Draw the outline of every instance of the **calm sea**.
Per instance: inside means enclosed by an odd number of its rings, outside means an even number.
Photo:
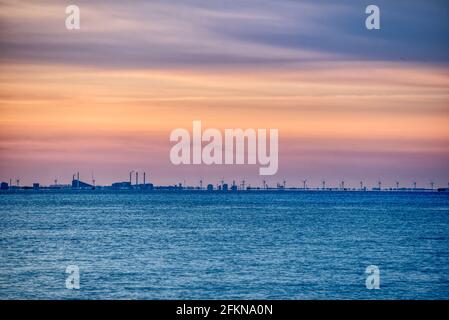
[[[449,299],[449,195],[441,193],[373,192],[306,192],[204,193],[193,192],[171,193],[93,191],[31,192],[0,194],[0,299],[41,299],[354,299]],[[70,290],[65,287],[67,265],[78,265],[80,272],[80,290]],[[367,290],[365,269],[371,264],[380,268],[380,290]]]

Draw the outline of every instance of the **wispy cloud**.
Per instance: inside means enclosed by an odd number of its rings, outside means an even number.
[[[448,5],[442,1],[378,1],[382,15],[382,30],[369,33],[364,27],[366,1],[232,1],[101,1],[77,1],[82,13],[82,29],[73,33],[64,28],[66,1],[21,1],[3,0],[1,4],[0,58],[5,59],[110,67],[180,67],[241,65],[252,66],[285,64],[315,61],[344,60],[358,60],[444,62],[449,62],[449,44],[444,40],[449,32],[448,19]]]

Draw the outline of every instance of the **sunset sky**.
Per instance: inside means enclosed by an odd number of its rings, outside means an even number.
[[[386,187],[399,180],[402,186],[411,186],[414,181],[426,188],[432,180],[439,186],[447,186],[449,179],[449,6],[448,1],[338,1],[322,0],[292,1],[283,0],[195,1],[120,1],[116,0],[64,1],[0,0],[0,181],[20,179],[21,184],[42,183],[69,183],[73,173],[80,171],[81,179],[90,182],[92,171],[99,185],[128,180],[130,170],[146,171],[154,184],[172,184],[185,181],[189,184],[198,184],[199,179],[215,184],[223,177],[228,181],[245,179],[256,186],[265,178],[271,185],[286,179],[288,185],[300,185],[302,179],[308,179],[311,186],[318,186],[323,178],[332,186],[344,179],[347,185],[356,187],[361,179],[372,187],[380,178]],[[274,177],[259,177],[257,165],[231,166],[175,166],[170,163],[170,132],[177,128],[191,129],[193,120],[201,120],[204,128],[279,128],[279,171]],[[381,12],[381,30],[366,30],[365,25],[365,7],[370,4],[379,5]],[[79,5],[81,12],[81,30],[65,29],[65,7],[71,4]]]

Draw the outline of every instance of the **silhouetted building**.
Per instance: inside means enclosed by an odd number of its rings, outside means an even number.
[[[129,182],[115,182],[117,183],[113,183],[111,187],[114,189],[130,189],[131,187],[131,183]]]
[[[93,185],[86,183],[76,179],[75,179],[73,180],[72,181],[72,188],[87,189],[92,189],[93,187]]]
[[[8,183],[5,182],[1,182],[0,189],[3,190],[8,190],[9,188],[9,187]]]
[[[214,189],[212,184],[208,184],[207,187],[207,191],[213,191],[213,189]]]
[[[137,186],[141,189],[148,190],[153,190],[154,186],[152,183],[144,183],[146,184],[141,184]]]
[[[71,185],[55,184],[53,184],[48,187],[51,189],[62,189],[71,188]]]
[[[33,183],[33,189],[38,190],[40,188],[40,184],[38,183]]]
[[[224,191],[228,191],[228,184],[224,183],[226,184],[223,184],[222,189]]]

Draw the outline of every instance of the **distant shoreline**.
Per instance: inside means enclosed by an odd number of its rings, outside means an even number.
[[[258,193],[374,193],[449,193],[449,188],[429,189],[386,189],[378,190],[368,189],[364,190],[356,189],[338,189],[329,188],[325,189],[311,188],[306,189],[294,188],[279,189],[275,188],[261,189],[263,188],[253,188],[242,190],[221,190],[217,189],[211,190],[195,188],[174,188],[165,187],[149,189],[115,189],[108,187],[100,187],[91,189],[83,188],[78,189],[74,188],[41,188],[37,189],[29,188],[23,188],[4,190],[0,190],[0,194],[49,193],[109,193],[113,192],[126,193],[193,193],[216,194]]]

